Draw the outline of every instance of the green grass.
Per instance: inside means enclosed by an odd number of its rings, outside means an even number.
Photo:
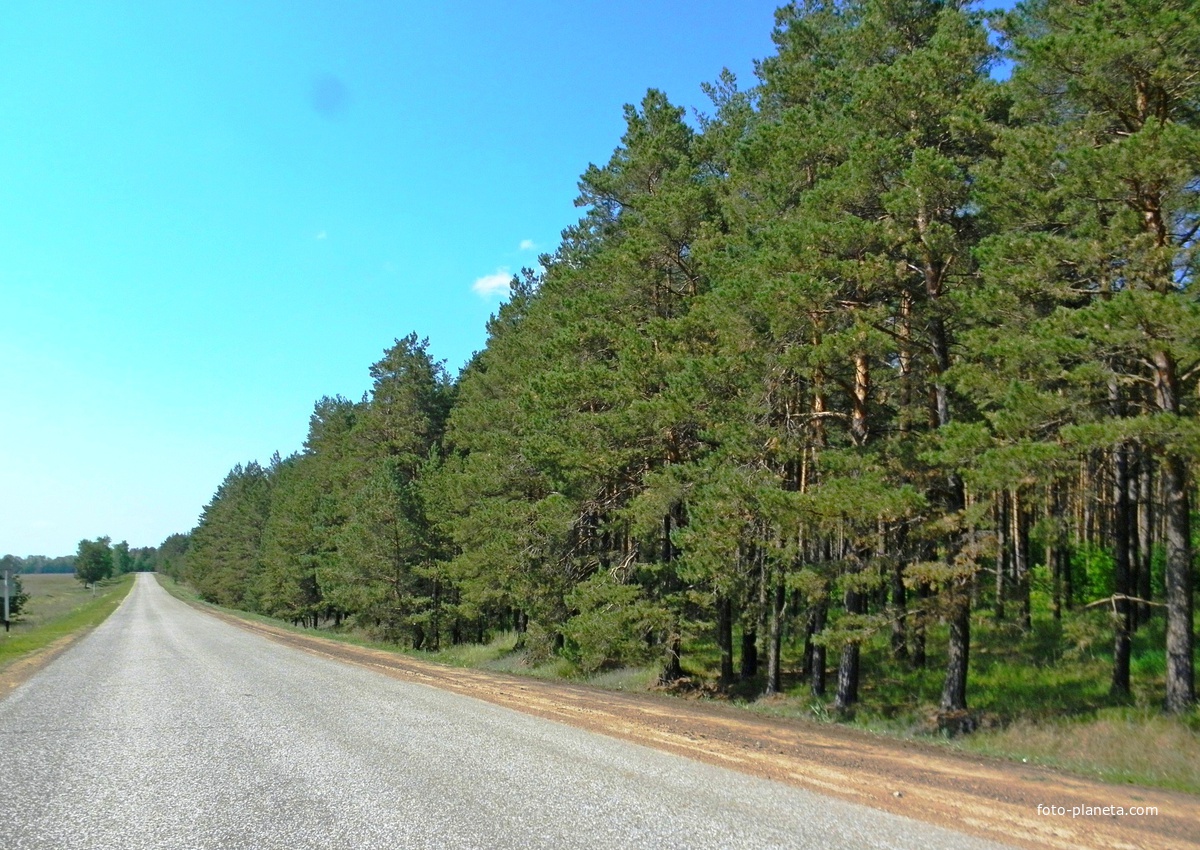
[[[0,670],[70,634],[95,627],[114,611],[132,587],[134,576],[130,574],[101,583],[94,594],[91,589],[86,589],[71,575],[30,575],[21,577],[24,588],[30,597],[21,616],[8,633],[0,632]]]
[[[1071,611],[1060,623],[1035,604],[1032,627],[1027,633],[1011,622],[997,624],[983,611],[973,618],[968,703],[981,728],[973,734],[950,739],[938,732],[937,711],[944,675],[946,632],[942,625],[929,628],[927,667],[917,670],[892,659],[887,636],[878,636],[863,645],[860,702],[846,715],[838,718],[832,710],[837,656],[830,652],[827,696],[817,699],[793,671],[801,651],[798,645],[785,646],[785,694],[762,700],[762,678],[741,685],[733,699],[748,710],[770,716],[837,722],[895,737],[922,740],[965,751],[1054,767],[1112,783],[1133,783],[1200,794],[1200,709],[1178,718],[1160,712],[1165,696],[1164,620],[1155,617],[1135,633],[1131,666],[1133,694],[1117,698],[1110,693],[1112,627],[1103,611]],[[685,655],[701,676],[715,677],[715,668],[696,663],[708,656],[702,651]]]

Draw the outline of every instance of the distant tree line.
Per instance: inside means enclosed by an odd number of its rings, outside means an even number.
[[[111,538],[100,538],[95,541],[81,541],[81,543],[101,543],[108,548],[113,561],[112,574],[122,574],[126,572],[154,572],[162,566],[164,557],[170,558],[171,545],[175,538],[184,538],[184,535],[175,535],[164,544],[167,554],[160,554],[161,547],[130,547],[126,541],[115,544],[111,544]],[[16,573],[31,574],[76,573],[78,549],[76,554],[52,557],[39,555],[23,557],[12,555],[3,555],[4,568]]]
[[[76,577],[86,585],[93,585],[102,580],[132,572],[153,572],[163,566],[156,547],[130,548],[126,540],[113,545],[110,537],[105,536],[90,540],[80,540],[76,555],[71,559]]]
[[[214,601],[309,624],[350,622],[421,649],[517,631],[532,657],[565,656],[584,670],[657,662],[666,681],[682,675],[685,647],[700,639],[716,643],[721,685],[756,676],[768,694],[781,689],[785,671],[846,710],[858,700],[866,641],[886,634],[893,664],[944,666],[943,713],[966,710],[973,615],[1030,628],[1034,584],[1044,587],[1056,619],[1101,601],[1111,612],[1112,692],[1129,693],[1132,635],[1153,617],[1165,618],[1166,708],[1179,712],[1194,704],[1194,521],[1200,326],[1196,281],[1200,196],[1200,3],[1190,0],[1035,0],[989,20],[967,3],[932,0],[812,0],[777,11],[773,55],[757,64],[757,84],[743,91],[728,72],[706,88],[714,107],[693,124],[658,90],[625,111],[626,131],[608,164],[588,167],[580,182],[582,217],[536,272],[524,270],[488,327],[488,342],[453,381],[415,333],[397,341],[371,369],[373,387],[359,402],[333,396],[317,402],[301,453],[233,468],[191,532],[159,547],[160,564]],[[1008,80],[992,79],[999,61],[1012,63]]]
[[[74,573],[74,556],[70,555],[53,557],[40,555],[34,555],[22,557],[9,554],[3,556],[4,568],[15,572],[27,574],[56,573]]]

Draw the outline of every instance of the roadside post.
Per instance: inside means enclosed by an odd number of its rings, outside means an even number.
[[[3,576],[3,619],[5,632],[9,632],[10,618],[10,571],[5,570]]]

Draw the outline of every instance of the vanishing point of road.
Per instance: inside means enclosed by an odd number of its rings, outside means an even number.
[[[916,821],[682,758],[289,648],[206,615],[167,595],[150,575],[140,575],[128,598],[104,624],[0,701],[0,842],[6,850],[298,848],[864,848],[871,847],[969,850],[997,846]]]

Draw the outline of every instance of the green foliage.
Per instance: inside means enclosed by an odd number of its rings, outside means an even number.
[[[154,571],[162,573],[178,580],[185,572],[186,557],[191,545],[191,534],[183,534],[178,533],[168,536],[157,548],[151,562]]]
[[[75,569],[75,556],[71,555],[55,557],[36,555],[24,557],[9,554],[2,556],[13,571],[28,574],[55,573],[73,573]]]
[[[133,571],[135,560],[126,541],[122,541],[112,546],[112,552],[113,570],[114,574],[119,575]]]
[[[7,579],[8,611],[10,621],[17,619],[29,597],[23,586],[18,573],[18,557],[7,555],[0,559],[0,569],[5,575],[0,577]]]
[[[567,603],[576,613],[565,623],[564,632],[567,639],[565,653],[587,675],[605,669],[646,664],[662,653],[651,639],[655,634],[669,628],[670,614],[642,598],[642,591],[638,586],[617,583],[608,573],[599,573],[575,587],[567,598]]]
[[[76,577],[86,586],[95,584],[111,576],[114,569],[113,552],[110,546],[111,540],[107,537],[100,537],[93,541],[85,540],[80,540],[75,560],[75,569]]]
[[[1071,554],[1071,562],[1072,570],[1078,584],[1078,591],[1082,600],[1088,602],[1109,597],[1115,592],[1113,581],[1113,570],[1114,558],[1110,550],[1091,544],[1085,543],[1075,548]]]
[[[206,600],[225,605],[256,607],[256,589],[253,580],[260,568],[260,544],[269,509],[272,483],[271,472],[253,461],[245,466],[238,465],[228,475],[209,504],[205,506],[198,526],[191,534],[184,574]]]

